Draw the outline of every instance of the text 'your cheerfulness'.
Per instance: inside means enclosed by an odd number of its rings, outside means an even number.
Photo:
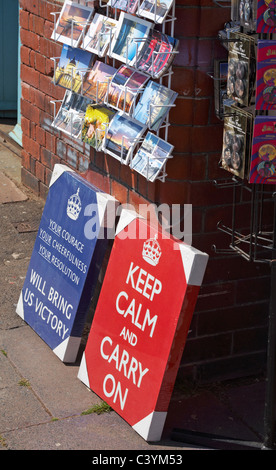
[[[110,336],[105,336],[100,343],[100,353],[102,358],[109,363],[114,365],[117,371],[134,384],[139,389],[144,377],[150,371],[139,360],[120,344],[115,344]],[[158,319],[158,315],[151,316],[149,308],[143,308],[143,304],[137,302],[137,298],[130,299],[128,293],[123,290],[117,295],[116,302],[116,312],[123,317],[130,319],[131,323],[146,334],[152,339]],[[126,279],[125,283],[152,302],[156,295],[160,294],[162,290],[162,285],[161,281],[143,269],[131,262]],[[113,404],[119,400],[120,408],[124,409],[129,389],[127,388],[123,391],[121,382],[116,380],[112,374],[107,374],[103,381],[103,391],[106,397],[113,397]],[[124,326],[119,335],[132,346],[137,345],[137,335]]]

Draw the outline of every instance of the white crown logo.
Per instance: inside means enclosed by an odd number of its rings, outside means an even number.
[[[67,216],[73,220],[77,220],[81,211],[81,201],[79,195],[79,189],[78,187],[77,193],[72,195],[68,200],[67,207]]]
[[[142,256],[145,261],[150,264],[154,266],[156,266],[159,262],[162,253],[161,250],[159,243],[157,241],[157,235],[155,235],[155,237],[144,242],[143,247]]]

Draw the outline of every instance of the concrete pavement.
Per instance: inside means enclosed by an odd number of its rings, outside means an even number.
[[[132,450],[147,452],[181,453],[185,450],[222,449],[235,449],[240,439],[249,444],[243,447],[261,448],[263,439],[263,418],[265,382],[261,377],[193,389],[177,383],[172,398],[162,439],[159,443],[147,443],[115,412],[82,414],[96,404],[101,404],[102,400],[87,388],[77,377],[81,356],[85,343],[85,335],[77,362],[69,366],[62,363],[32,329],[16,314],[15,309],[27,270],[44,204],[21,184],[20,176],[21,160],[0,135],[0,232],[1,238],[0,261],[0,297],[1,301],[0,320],[0,450],[68,450],[115,451]],[[200,433],[195,435],[189,431]]]

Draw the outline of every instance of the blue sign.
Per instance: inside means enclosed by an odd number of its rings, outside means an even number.
[[[115,224],[115,208],[117,201],[109,195],[104,193],[89,183],[80,176],[63,165],[55,165],[46,201],[22,291],[18,303],[16,311],[49,346],[60,359],[65,362],[75,362],[81,339],[85,319],[97,280],[108,242],[106,234],[106,220],[112,218]]]

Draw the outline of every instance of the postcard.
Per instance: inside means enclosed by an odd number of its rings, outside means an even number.
[[[224,103],[227,98],[227,86],[228,66],[228,62],[226,58],[226,60],[220,59],[215,59],[214,62],[214,99],[215,111],[216,115],[219,119],[223,119],[224,111]]]
[[[82,96],[68,90],[67,89],[64,98],[60,108],[53,121],[52,126],[68,134],[76,139],[80,139],[81,137],[82,125],[86,110],[86,109],[89,104],[91,102]]]
[[[82,39],[83,32],[85,29],[90,19],[93,12],[93,9],[84,6],[70,1],[66,0],[63,6],[59,16],[52,34],[51,39],[58,41],[71,46],[72,47],[77,47]]]
[[[171,107],[174,106],[174,102],[178,95],[175,91],[169,89],[163,85],[150,80],[147,85],[142,95],[135,108],[133,116],[135,119],[145,124],[150,129],[156,131],[159,129],[166,117],[169,112]]]
[[[221,162],[223,168],[234,175],[244,179],[248,173],[248,167],[249,143],[252,137],[251,133],[252,129],[251,121],[253,118],[251,114],[241,109],[234,105],[230,106],[231,107],[225,106],[226,114],[224,118],[223,143]]]
[[[157,178],[171,154],[174,147],[172,145],[150,132],[148,132],[141,146],[130,163],[130,167],[142,175],[148,180],[152,182]]]
[[[257,13],[256,2],[258,0],[239,0],[238,11],[238,19],[237,19],[240,23],[240,24],[244,31],[250,31],[255,32],[256,30],[256,17]]]
[[[109,0],[107,5],[111,7],[112,8],[116,8],[120,10],[125,11],[129,13],[133,14],[136,12],[138,5],[138,0]]]
[[[63,45],[61,54],[58,65],[55,68],[54,76],[52,81],[57,85],[59,85],[77,93],[81,93],[84,81],[85,76],[87,72],[92,65],[94,55],[87,51],[77,48],[73,48],[67,45]]]
[[[83,44],[82,46],[84,49],[94,53],[101,57],[105,56],[111,44],[116,28],[118,22],[116,20],[100,14],[96,13],[94,17],[84,38]]]
[[[100,61],[96,61],[91,70],[87,74],[84,81],[83,88],[83,95],[88,98],[89,98],[97,103],[104,103],[109,84],[113,76],[117,70],[116,68],[104,63]]]
[[[124,164],[127,164],[134,150],[146,128],[143,124],[120,112],[117,112],[113,118],[106,132],[102,148],[105,152],[111,155]]]
[[[162,2],[159,1],[161,0],[143,0],[141,4],[142,5],[138,7],[138,15],[142,16],[151,20],[155,22],[156,23],[162,23],[167,15],[173,3],[173,0],[162,0]]]
[[[275,0],[258,0],[257,7],[257,14],[256,33],[265,33],[272,34],[276,32],[276,19],[275,12],[276,4]]]
[[[270,40],[259,40],[257,46],[257,61],[256,84],[256,102],[255,104],[256,110],[276,110],[276,41]]]
[[[252,148],[252,154],[251,158],[249,182],[256,184],[276,184],[276,141],[275,137],[276,127],[276,116],[255,116],[254,126]]]
[[[117,29],[111,45],[111,57],[119,60],[129,65],[135,64],[136,59],[143,46],[144,42],[153,26],[153,24],[127,13],[121,12],[119,17]]]
[[[241,33],[230,33],[230,38],[228,58],[227,96],[243,106],[249,106],[252,92],[255,82],[255,76],[253,66],[255,62],[253,54],[254,52],[254,39],[248,35]]]
[[[86,110],[84,120],[83,120],[81,137],[83,142],[87,143],[98,151],[101,150],[106,130],[109,124],[115,113],[116,112],[107,107],[99,105],[89,104]]]
[[[106,103],[111,106],[128,114],[132,112],[135,103],[135,99],[143,87],[149,79],[149,76],[130,67],[123,64],[117,71],[114,75],[108,87],[108,92],[106,96]]]
[[[139,70],[143,71],[150,74],[154,78],[158,78],[162,76],[166,71],[171,64],[174,58],[178,48],[179,42],[178,40],[161,32],[157,30],[151,30],[147,39],[135,63],[135,67]]]

